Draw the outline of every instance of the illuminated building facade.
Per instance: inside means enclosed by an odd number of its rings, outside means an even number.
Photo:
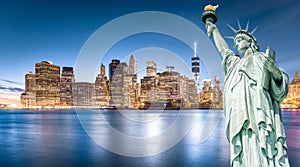
[[[74,106],[94,106],[95,104],[95,91],[94,87],[95,85],[94,83],[82,82],[76,82],[72,84],[73,103]]]
[[[212,102],[213,94],[212,86],[211,85],[211,81],[209,80],[205,80],[203,81],[203,85],[202,92],[200,94],[200,106],[203,107],[210,107]]]
[[[95,82],[95,97],[96,105],[101,106],[109,106],[109,99],[110,101],[109,94],[109,82],[105,74],[105,66],[102,64],[101,63],[100,72],[97,76]]]
[[[71,67],[63,67],[61,76],[60,91],[60,104],[64,106],[72,106],[73,104],[72,86],[72,85],[75,81],[73,68]]]
[[[51,63],[46,61],[41,61],[43,62],[37,63],[35,64],[35,68],[36,88],[36,106],[54,106],[59,104],[60,102],[60,67]]]
[[[215,76],[214,79],[214,86],[212,86],[211,80],[204,80],[203,85],[202,91],[200,94],[200,107],[215,108],[222,108],[223,106],[223,99],[222,92],[220,88],[220,82],[217,76]]]
[[[282,104],[284,108],[300,108],[300,80],[299,75],[297,70],[295,74],[295,75],[292,81],[290,82],[289,87],[289,91],[286,98],[283,100]]]
[[[36,92],[35,94],[36,86],[36,81],[35,74],[30,71],[25,74],[25,92],[21,94],[21,102],[22,108],[34,108],[36,105]]]
[[[128,66],[125,62],[121,62],[123,63],[118,64],[116,68],[113,71],[112,76],[110,76],[111,80],[110,81],[110,96],[111,96],[110,100],[110,104],[113,106],[120,108],[122,108],[129,104],[128,103],[129,99],[128,94],[129,94],[128,85],[127,78],[125,82],[124,83],[124,78],[126,75],[128,71]]]

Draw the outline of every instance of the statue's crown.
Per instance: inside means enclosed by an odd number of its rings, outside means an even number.
[[[236,34],[233,36],[229,36],[226,38],[230,38],[234,40],[234,42],[237,38],[242,37],[246,39],[252,39],[256,44],[256,39],[253,35],[257,28],[256,26],[251,32],[248,32],[249,26],[249,21],[248,21],[245,29],[242,29],[242,28],[238,20],[237,21],[239,29],[237,30],[233,28],[233,27],[228,24],[226,25]]]

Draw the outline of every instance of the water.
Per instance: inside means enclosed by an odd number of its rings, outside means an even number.
[[[13,111],[0,110],[0,166],[26,166],[30,167],[41,166],[45,167],[50,166],[156,166],[168,167],[175,166],[181,167],[188,166],[222,167],[229,166],[229,145],[225,137],[224,122],[222,111],[214,111],[213,113],[206,111],[179,111],[185,114],[178,113],[178,111],[158,112],[129,112],[125,114],[121,114],[117,112],[92,112],[92,114],[82,114],[79,121],[77,114],[73,111],[47,112]],[[300,166],[300,112],[283,112],[283,118],[287,135],[288,153],[291,165],[295,167]],[[162,134],[172,127],[176,130],[166,136],[159,138],[162,141],[154,141],[141,146],[137,144],[123,144],[122,138],[116,138],[113,134],[106,126],[105,122],[108,122],[111,127],[124,134],[135,137],[143,137],[148,138]],[[153,155],[143,157],[131,157],[124,155],[120,155],[109,151],[98,145],[99,143],[119,149],[123,149],[123,153],[136,153],[142,155],[147,155],[153,153],[166,145],[167,141],[171,141],[178,136],[182,135],[191,124],[193,125],[185,137],[172,147],[163,152]],[[178,125],[174,122],[182,115],[185,115]],[[80,122],[88,124],[83,127]],[[209,118],[209,122],[204,121]]]

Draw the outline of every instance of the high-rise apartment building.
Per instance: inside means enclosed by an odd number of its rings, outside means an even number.
[[[60,67],[51,63],[46,61],[41,61],[43,62],[37,63],[35,64],[35,68],[36,88],[36,105],[39,106],[54,106],[60,103]]]
[[[61,76],[60,91],[60,104],[63,105],[72,106],[73,104],[72,86],[72,85],[75,81],[73,68],[71,67],[63,67]]]

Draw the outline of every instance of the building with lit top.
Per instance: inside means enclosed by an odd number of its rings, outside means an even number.
[[[50,62],[44,61],[35,64],[35,69],[36,93],[36,106],[52,106],[59,105],[60,103],[60,66],[55,65]]]

